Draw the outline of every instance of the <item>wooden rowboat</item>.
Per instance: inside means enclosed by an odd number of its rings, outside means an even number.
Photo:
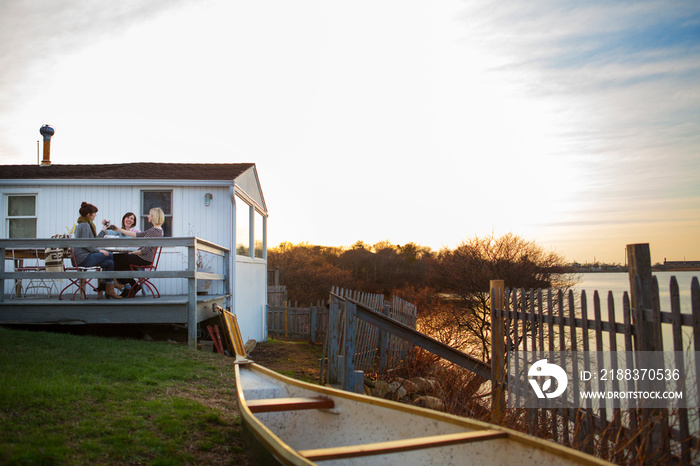
[[[308,383],[281,375],[247,359],[234,316],[226,311],[229,330],[235,327],[231,334],[237,361],[235,371],[239,409],[245,426],[269,459],[288,465],[364,465],[369,464],[396,465],[526,465],[571,464],[600,465],[609,463],[578,451],[502,427],[409,405]]]

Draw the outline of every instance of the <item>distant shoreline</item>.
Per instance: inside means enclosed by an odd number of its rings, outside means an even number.
[[[565,273],[626,273],[629,271],[626,269],[613,269],[603,270],[581,269],[568,269]],[[700,267],[678,268],[670,268],[662,266],[660,267],[652,267],[652,272],[689,272],[700,271]]]
[[[664,267],[658,268],[652,267],[653,272],[654,271],[671,271],[675,272],[692,271],[700,271],[700,267],[679,268],[674,268]]]

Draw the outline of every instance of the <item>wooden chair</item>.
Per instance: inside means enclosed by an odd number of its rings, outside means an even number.
[[[62,300],[62,295],[67,289],[73,285],[77,287],[76,291],[73,294],[71,300],[75,300],[77,294],[80,292],[81,299],[86,299],[86,288],[89,286],[93,291],[97,292],[99,300],[99,293],[96,287],[91,284],[92,278],[88,279],[84,278],[67,278],[71,283],[65,287],[63,289],[59,295],[59,300]],[[94,271],[98,272],[102,270],[100,266],[86,267],[81,267],[77,265],[73,249],[73,248],[70,249],[71,255],[70,253],[72,267],[66,268],[65,271],[77,271],[81,272],[88,271]]]
[[[151,282],[149,278],[138,278],[136,283],[132,288],[127,295],[128,298],[134,297],[138,290],[145,288],[149,289],[154,298],[160,298],[160,294],[156,286]],[[162,247],[157,247],[154,254],[154,259],[152,263],[148,265],[134,265],[130,264],[130,269],[133,271],[156,271],[157,269],[161,253]]]

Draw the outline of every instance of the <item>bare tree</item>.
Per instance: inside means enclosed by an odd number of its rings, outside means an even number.
[[[483,237],[474,237],[462,243],[454,250],[443,249],[435,260],[431,275],[433,285],[453,298],[452,318],[455,324],[470,336],[469,341],[473,351],[479,351],[483,360],[490,361],[490,332],[491,330],[489,281],[495,279],[503,279],[508,288],[536,289],[541,288],[569,288],[575,284],[575,276],[565,272],[564,258],[556,252],[548,252],[534,242],[526,240],[511,233],[498,237],[493,234]]]

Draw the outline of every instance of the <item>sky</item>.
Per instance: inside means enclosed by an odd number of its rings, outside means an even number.
[[[700,259],[700,3],[683,1],[515,1],[391,0],[355,1],[123,0],[116,2],[89,0],[2,0],[0,12],[0,164],[36,164],[40,126],[52,124],[51,160],[55,164],[123,163],[127,162],[256,163],[269,214],[268,246],[285,241],[337,246],[386,241],[401,245],[412,242],[438,250],[455,247],[472,237],[513,233],[562,255],[567,261],[625,263],[625,244],[649,243],[653,262]]]

